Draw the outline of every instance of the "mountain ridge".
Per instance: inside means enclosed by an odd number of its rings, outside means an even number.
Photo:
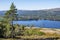
[[[27,19],[31,20],[29,19],[38,19],[36,20],[41,19],[45,19],[49,20],[47,19],[52,20],[60,20],[60,8],[52,8],[54,9],[50,9],[40,10],[19,10],[16,12],[20,15],[18,15],[19,19],[21,16],[23,19],[23,20]],[[6,11],[0,11],[0,15],[2,16]]]

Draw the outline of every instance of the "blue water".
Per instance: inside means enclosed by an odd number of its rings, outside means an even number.
[[[17,24],[29,26],[34,25],[35,27],[39,27],[50,28],[60,28],[60,21],[56,21],[44,20],[29,20],[27,21],[14,21],[14,24]]]

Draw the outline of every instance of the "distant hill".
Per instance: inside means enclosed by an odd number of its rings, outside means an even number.
[[[5,12],[6,11],[0,11],[0,16],[3,16]]]
[[[38,19],[51,20],[60,20],[60,8],[52,8],[54,9],[50,9],[38,10],[19,10],[16,12],[20,15],[18,16],[20,21],[20,19],[22,19],[27,20],[27,19],[31,20],[34,19],[38,20]],[[0,11],[0,15],[4,15],[5,11]]]

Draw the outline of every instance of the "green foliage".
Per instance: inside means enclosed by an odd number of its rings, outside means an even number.
[[[37,32],[37,35],[41,35],[39,36],[44,35],[46,34],[43,32]]]
[[[26,26],[24,25],[20,25],[20,29],[23,30],[24,30]]]
[[[26,32],[23,34],[28,35],[45,35],[45,33],[43,32],[38,31],[38,30],[33,29],[29,29],[24,31]]]
[[[10,24],[7,24],[5,28],[6,29],[4,33],[5,38],[6,37],[10,37],[11,33],[11,29],[9,28],[11,28]]]
[[[5,18],[9,20],[7,21],[11,23],[9,24],[12,24],[11,32],[12,36],[11,34],[12,37],[16,35],[14,33],[16,32],[14,31],[15,29],[13,25],[13,20],[17,18],[16,17],[17,10],[13,3],[12,2],[10,9],[11,10],[8,10],[5,14]],[[8,28],[8,27],[7,26],[7,28]],[[8,32],[8,29],[7,30]]]
[[[0,30],[1,34],[0,32],[0,38],[1,36],[4,37],[10,37],[10,36],[11,32],[10,34],[11,30],[10,28],[11,28],[10,24],[9,24],[5,21],[2,22],[0,22]]]
[[[14,20],[16,17],[17,10],[13,3],[12,2],[10,9],[11,10],[8,10],[5,14],[5,18],[12,20]]]
[[[11,4],[10,10],[6,11],[5,16],[2,18],[5,20],[1,20],[0,25],[0,38],[1,36],[6,37],[10,37],[16,34],[13,33],[15,33],[15,29],[13,25],[13,20],[16,19],[16,14],[17,10],[13,3],[12,2],[12,6]],[[11,23],[12,21],[12,25],[11,27]],[[16,29],[17,29],[17,28],[16,27]]]
[[[0,37],[3,36],[5,29],[4,31],[5,26],[2,25],[0,21]]]
[[[22,35],[23,36],[25,31],[25,27],[27,26],[21,25],[20,24],[19,29],[18,35]]]
[[[19,33],[20,28],[18,27],[21,27],[17,24],[15,24],[14,27],[15,28],[14,32],[15,36]]]

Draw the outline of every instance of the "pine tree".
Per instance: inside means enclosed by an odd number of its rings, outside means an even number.
[[[15,36],[14,31],[13,20],[17,19],[16,18],[17,9],[16,8],[14,4],[15,3],[12,3],[10,9],[11,10],[9,10],[5,13],[5,17],[9,23],[10,21],[12,26],[11,31],[12,29],[11,33],[12,33],[11,37],[14,37]]]

